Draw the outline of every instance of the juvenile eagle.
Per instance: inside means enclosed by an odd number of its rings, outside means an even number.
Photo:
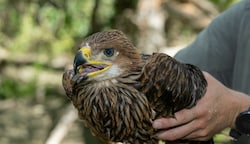
[[[120,142],[132,144],[157,144],[158,142],[153,136],[158,130],[152,129],[152,121],[157,118],[162,117],[174,117],[174,113],[184,108],[189,108],[195,105],[197,100],[205,94],[207,83],[201,71],[193,65],[180,63],[168,55],[161,53],[154,53],[153,56],[140,54],[136,48],[121,31],[115,30],[110,30],[96,33],[86,38],[82,43],[79,50],[76,54],[73,64],[73,69],[65,71],[63,75],[63,85],[67,95],[78,111],[79,117],[95,136],[99,137],[102,141],[109,142]],[[176,142],[167,142],[167,144],[176,144]]]

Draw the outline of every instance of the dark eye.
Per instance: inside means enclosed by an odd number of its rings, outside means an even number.
[[[103,51],[104,55],[106,55],[108,57],[112,57],[114,54],[114,48],[105,48]]]

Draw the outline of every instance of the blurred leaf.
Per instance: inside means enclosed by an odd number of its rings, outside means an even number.
[[[33,81],[29,83],[24,83],[20,81],[15,81],[12,79],[8,77],[5,77],[4,79],[0,81],[0,88],[1,86],[0,93],[0,99],[13,98],[21,98],[25,96],[30,96],[35,92],[36,88],[35,81]]]

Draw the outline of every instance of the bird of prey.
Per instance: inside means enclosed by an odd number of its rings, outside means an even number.
[[[154,53],[151,55],[140,54],[137,49],[121,31],[117,30],[108,30],[106,31],[98,32],[86,38],[81,44],[73,62],[73,68],[64,72],[62,82],[67,95],[77,110],[79,117],[95,136],[106,142],[120,142],[130,144],[157,144],[158,140],[154,138],[154,133],[161,131],[153,129],[152,125],[152,121],[161,117],[174,117],[175,112],[185,108],[190,108],[195,105],[197,100],[205,94],[207,83],[201,70],[193,65],[180,63],[173,58],[163,53]],[[175,144],[178,142],[165,142],[168,144]]]

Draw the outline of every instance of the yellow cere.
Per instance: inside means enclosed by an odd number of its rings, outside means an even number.
[[[90,47],[86,46],[87,47],[82,47],[80,50],[83,56],[87,59],[91,58],[90,57],[91,51]]]

